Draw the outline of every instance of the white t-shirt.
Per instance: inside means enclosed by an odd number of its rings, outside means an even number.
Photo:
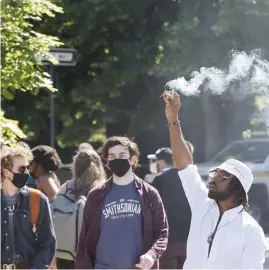
[[[224,212],[217,229],[211,248],[210,254],[208,256],[209,245],[208,238],[214,231],[220,215],[219,209],[217,203],[213,200],[208,198],[208,190],[202,181],[196,166],[190,165],[185,169],[178,172],[179,176],[182,182],[183,187],[191,208],[192,214],[191,225],[188,238],[187,247],[187,258],[183,268],[202,269],[263,269],[263,265],[265,258],[266,243],[264,233],[262,229],[256,221],[244,210],[242,205]]]

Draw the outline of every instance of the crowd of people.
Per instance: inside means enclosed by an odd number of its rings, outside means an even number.
[[[203,183],[192,158],[194,149],[193,145],[184,139],[178,118],[180,110],[180,96],[175,92],[173,96],[164,94],[165,109],[170,134],[171,148],[161,148],[154,154],[148,156],[152,172],[142,180],[134,172],[139,160],[139,150],[137,144],[128,138],[115,136],[107,139],[99,151],[95,151],[90,144],[84,143],[80,145],[73,159],[73,177],[62,185],[55,172],[61,165],[61,161],[55,149],[41,144],[31,150],[26,143],[19,143],[14,147],[1,146],[1,269],[167,269],[179,269],[183,268],[202,269],[207,268],[220,269],[229,268],[240,269],[245,268],[262,269],[265,258],[265,238],[262,228],[246,211],[248,204],[248,193],[253,181],[253,176],[249,168],[238,160],[230,159],[210,171],[211,180],[207,186]],[[107,177],[106,168],[110,171],[111,177]]]

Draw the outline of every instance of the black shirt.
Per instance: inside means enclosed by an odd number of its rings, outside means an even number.
[[[152,185],[158,190],[163,201],[163,203],[167,216],[169,227],[169,242],[187,242],[187,239],[189,232],[191,217],[191,212],[190,207],[188,202],[180,179],[178,173],[178,169],[172,168],[161,173],[154,178]]]

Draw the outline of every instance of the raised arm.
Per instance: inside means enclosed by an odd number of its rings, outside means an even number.
[[[173,156],[176,166],[179,171],[179,176],[182,182],[182,185],[191,208],[192,212],[201,207],[208,199],[208,190],[205,185],[202,181],[200,175],[198,174],[197,167],[193,165],[193,160],[192,155],[187,146],[183,135],[178,117],[181,103],[180,102],[180,98],[178,93],[174,92],[173,94],[173,98],[164,93],[164,100],[166,104],[166,108],[165,112],[168,123],[170,135],[170,139]]]
[[[189,165],[193,164],[193,160],[192,155],[187,146],[179,123],[178,117],[181,104],[179,95],[175,92],[174,93],[174,97],[173,99],[168,96],[168,95],[164,93],[164,100],[166,104],[166,110],[165,108],[166,117],[168,122],[170,135],[170,141],[174,159],[177,169],[181,170],[185,169]]]

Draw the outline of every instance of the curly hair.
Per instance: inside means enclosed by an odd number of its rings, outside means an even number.
[[[75,184],[75,194],[78,196],[82,195],[87,196],[87,195],[91,189],[99,185],[102,185],[106,180],[106,175],[102,163],[101,159],[97,152],[91,149],[83,149],[74,156],[73,169],[73,175]]]
[[[127,137],[115,136],[108,138],[107,140],[101,148],[100,152],[102,156],[106,161],[108,157],[108,153],[109,149],[117,145],[121,145],[128,148],[131,158],[133,156],[135,156],[137,157],[136,163],[133,165],[133,169],[137,167],[139,159],[138,158],[140,154],[137,144],[133,141]]]
[[[17,145],[13,147],[9,147],[7,146],[2,148],[1,151],[1,168],[8,169],[12,169],[13,165],[14,158],[17,157],[22,157],[26,159],[26,160],[30,162],[33,158],[33,156],[30,150],[20,145]]]
[[[61,165],[61,161],[59,156],[55,149],[49,146],[45,145],[39,145],[32,149],[32,153],[34,157],[33,161],[34,161],[38,164],[40,164],[47,173],[50,172],[55,172]]]

